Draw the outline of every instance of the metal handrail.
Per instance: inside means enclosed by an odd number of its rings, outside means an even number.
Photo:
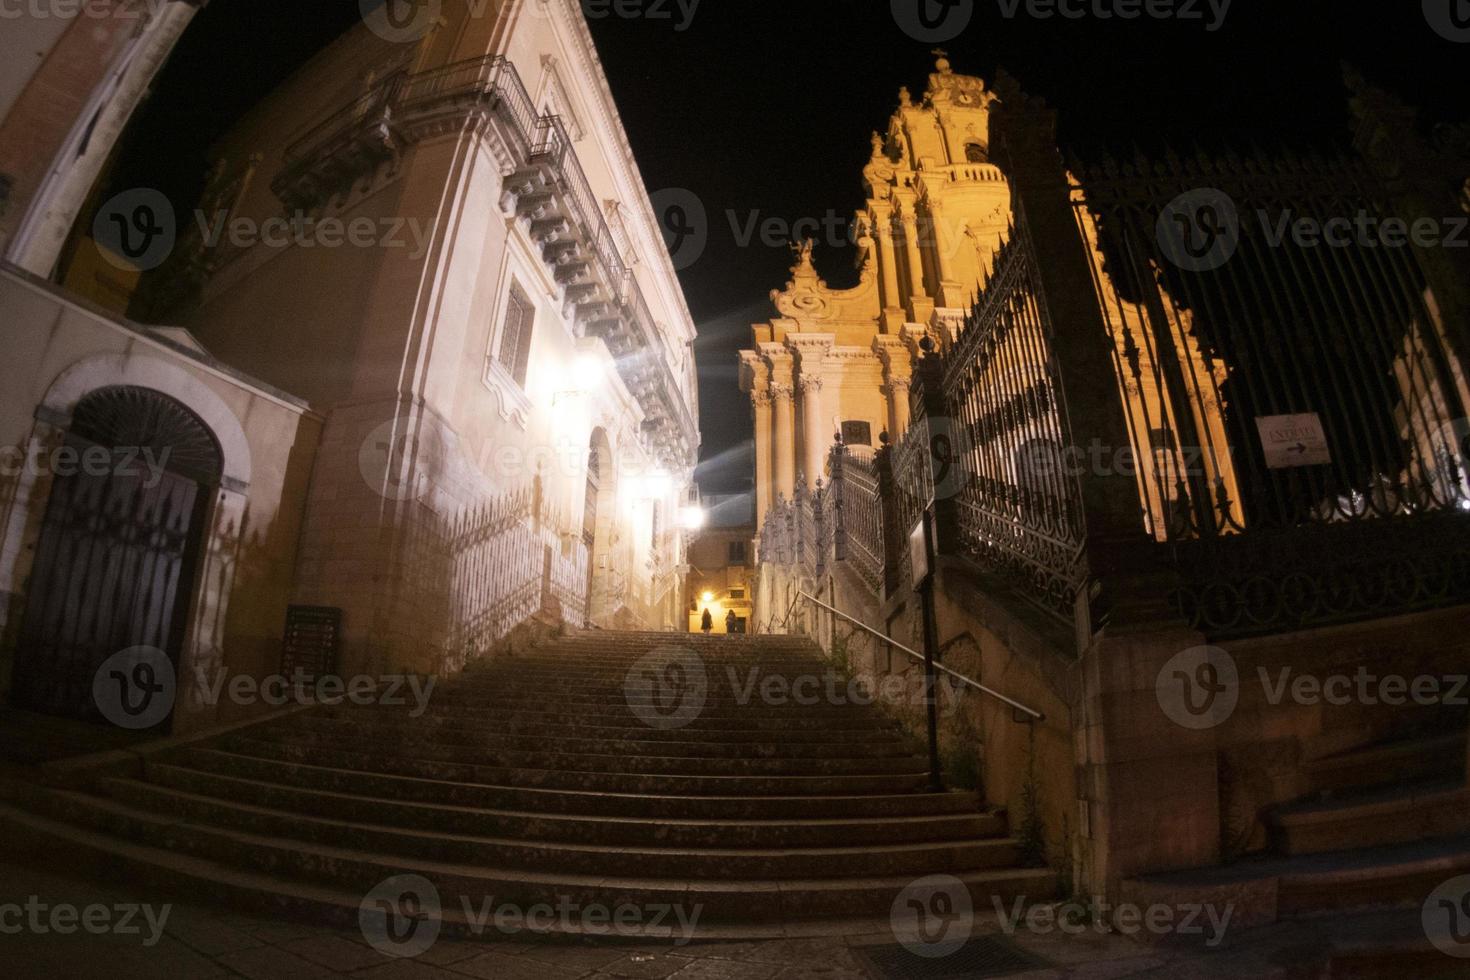
[[[797,594],[797,598],[804,598],[894,648],[923,663],[925,659],[924,655],[882,634],[856,619],[800,589]],[[935,662],[934,667],[964,684],[1001,701],[1037,721],[1045,720],[1045,715],[989,688],[969,677]],[[789,620],[790,609],[787,614]]]

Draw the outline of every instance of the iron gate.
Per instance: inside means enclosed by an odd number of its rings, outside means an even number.
[[[52,453],[53,460],[77,460],[76,465],[56,466],[29,582],[16,659],[12,698],[18,706],[50,714],[89,719],[100,717],[92,696],[94,675],[105,659],[129,647],[146,646],[165,651],[177,670],[211,485],[219,482],[220,456],[207,428],[180,404],[143,388],[109,388],[83,399],[62,445],[70,453]]]

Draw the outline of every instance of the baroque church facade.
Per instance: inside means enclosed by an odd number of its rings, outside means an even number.
[[[828,455],[835,442],[867,457],[884,441],[897,446],[909,427],[914,373],[926,337],[942,351],[952,347],[1013,226],[1012,189],[990,135],[990,114],[997,97],[979,77],[959,74],[942,54],[920,100],[903,87],[886,130],[872,136],[872,156],[862,173],[868,201],[856,216],[858,285],[848,289],[831,289],[813,266],[811,241],[800,246],[790,282],[770,295],[778,316],[752,327],[752,347],[740,353],[740,379],[752,402],[755,425],[757,534],[773,504],[791,501],[829,478]],[[1129,451],[1139,463],[1132,468],[1155,538],[1167,537],[1166,522],[1152,515],[1168,514],[1180,474],[1197,462],[1190,450],[1159,440],[1158,433],[1180,428],[1149,346],[1129,348],[1127,336],[1141,337],[1146,314],[1139,303],[1122,298],[1106,273],[1097,282],[1105,307],[1117,320],[1113,331],[1119,363],[1137,358],[1134,377],[1119,382],[1130,411]],[[1172,334],[1193,368],[1182,374],[1197,429],[1214,434],[1208,445],[1224,444],[1218,392],[1229,368],[1203,359],[1184,310],[1171,319]],[[1010,457],[1008,478],[1017,485],[1078,465],[1087,448],[1057,446],[1037,423],[1005,450]],[[1230,459],[1209,456],[1200,462],[1210,486],[1222,486],[1238,511],[1237,482]],[[1016,345],[1009,391],[1018,398],[1042,365],[1034,363],[1041,352]],[[1095,221],[1078,198],[1079,232],[1091,246],[1096,268],[1104,268]],[[763,622],[779,612],[790,597],[768,580],[758,616]]]

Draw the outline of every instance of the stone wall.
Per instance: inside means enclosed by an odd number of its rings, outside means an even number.
[[[939,732],[942,756],[952,785],[963,783],[974,760],[979,788],[989,804],[1007,807],[1011,828],[1076,890],[1119,898],[1124,880],[1145,874],[1218,865],[1269,847],[1264,818],[1273,806],[1296,800],[1310,789],[1303,766],[1312,760],[1393,737],[1466,728],[1470,713],[1464,706],[1374,703],[1358,694],[1358,677],[1447,678],[1440,691],[1450,695],[1470,663],[1464,607],[1432,611],[1362,623],[1211,644],[1199,633],[1167,620],[1105,627],[1079,656],[1073,636],[965,562],[942,558],[936,581],[938,635],[943,664],[1045,715],[1041,723],[1020,723],[1005,703],[973,691],[957,698],[941,684]],[[906,674],[913,682],[890,687],[900,696],[884,703],[922,743],[926,732],[920,664],[804,602],[792,616],[790,631],[807,633],[879,690]],[[840,561],[821,583],[801,582],[789,569],[762,565],[762,582],[778,607],[787,589],[799,586],[918,652],[924,647],[917,595],[898,595],[883,604]],[[1203,650],[1232,690],[1196,717],[1177,708],[1179,671],[1191,679]],[[1345,704],[1313,698],[1313,681],[1344,676],[1354,685]],[[1327,692],[1341,701],[1342,682],[1332,682]]]

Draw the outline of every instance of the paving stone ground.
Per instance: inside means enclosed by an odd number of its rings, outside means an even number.
[[[880,980],[863,965],[862,948],[895,942],[886,934],[662,946],[631,946],[498,938],[481,941],[442,940],[414,960],[394,959],[370,947],[360,933],[251,916],[189,904],[170,904],[160,932],[139,916],[137,935],[41,932],[24,925],[16,932],[16,915],[2,912],[8,902],[24,904],[32,895],[47,906],[134,903],[154,905],[156,922],[165,902],[124,887],[105,887],[57,873],[0,862],[0,977],[69,980],[145,978],[285,980],[344,976],[374,980],[696,980]],[[1437,955],[1416,931],[1417,911],[1323,917],[1229,934],[1216,949],[1174,944],[1148,945],[1117,934],[1016,933],[1007,939],[1050,965],[1012,976],[1025,980],[1147,978],[1163,980],[1237,980],[1256,977],[1301,980],[1332,977],[1470,977],[1470,960],[1423,959]],[[1347,971],[1324,972],[1332,950],[1408,948],[1417,959],[1376,958]],[[1004,932],[994,914],[977,921],[978,934]]]

